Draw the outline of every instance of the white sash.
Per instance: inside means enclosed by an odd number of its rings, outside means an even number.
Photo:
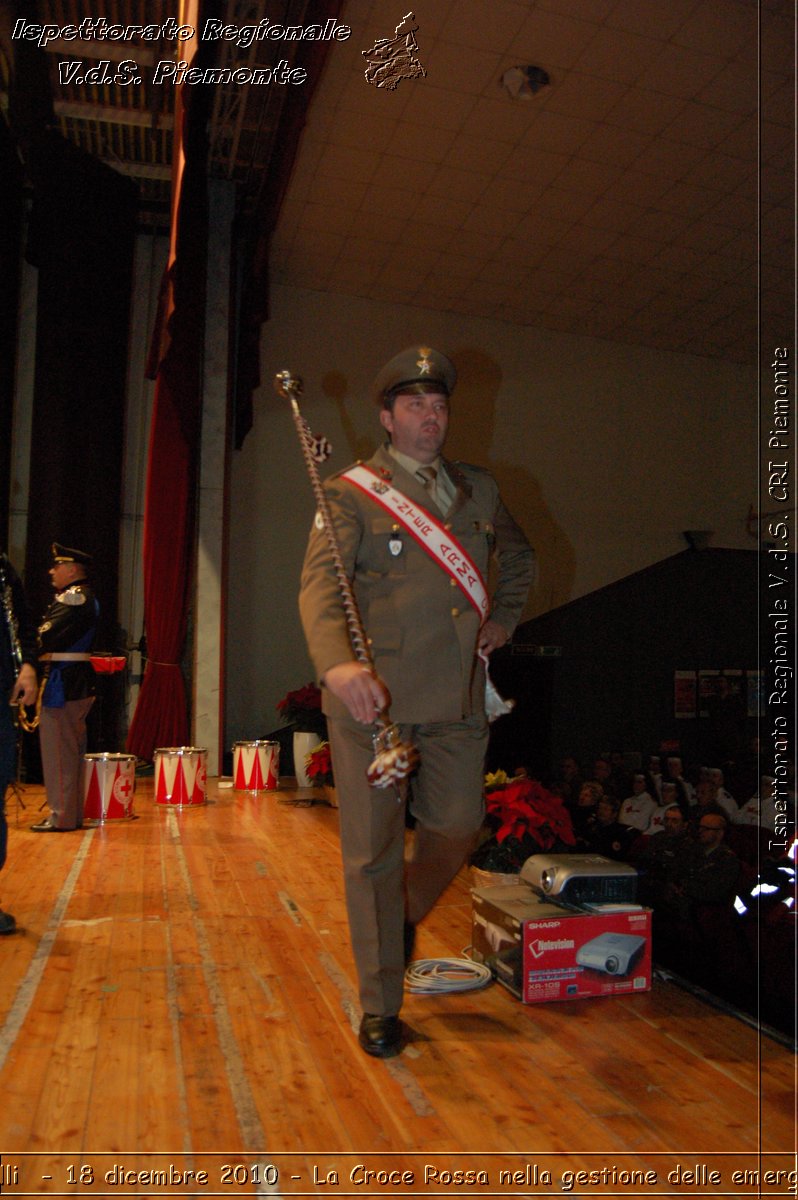
[[[451,532],[445,529],[426,509],[415,506],[408,498],[389,484],[370,468],[362,464],[357,464],[343,473],[340,477],[348,480],[393,516],[413,537],[416,541],[447,573],[455,581],[476,611],[482,623],[488,618],[489,606],[487,591],[479,570]]]

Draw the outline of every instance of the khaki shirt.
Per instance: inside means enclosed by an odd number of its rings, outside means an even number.
[[[396,722],[417,724],[458,720],[484,711],[484,669],[475,652],[480,620],[472,605],[446,573],[393,517],[348,481],[336,475],[325,484],[344,568],[352,585],[377,672],[392,695],[391,716]],[[465,463],[444,463],[457,491],[443,520],[487,581],[490,558],[495,557],[497,567],[490,616],[511,635],[520,617],[534,573],[534,551],[500,499],[497,484],[489,472]],[[309,650],[319,680],[334,665],[354,658],[326,534],[317,521],[310,535],[301,579],[300,612]],[[429,500],[422,484],[382,446],[366,465],[421,508]],[[325,690],[323,708],[329,715],[344,716],[345,706]]]

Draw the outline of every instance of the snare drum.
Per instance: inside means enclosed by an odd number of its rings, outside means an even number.
[[[278,741],[254,740],[236,742],[233,746],[233,769],[234,789],[253,792],[276,790],[279,785],[279,745]]]
[[[83,791],[84,803],[83,820],[101,822],[132,817],[135,786],[135,769],[136,759],[134,755],[109,753],[93,753],[84,755],[84,770]]]
[[[179,807],[184,807],[205,804],[206,797],[207,749],[192,747],[157,748],[154,753],[155,777],[155,798],[157,803]]]

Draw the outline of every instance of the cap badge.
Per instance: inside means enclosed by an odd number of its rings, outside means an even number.
[[[432,364],[429,357],[432,352],[430,348],[426,347],[420,347],[419,350],[420,357],[416,364],[419,369],[420,374],[425,375],[430,373],[432,369]]]

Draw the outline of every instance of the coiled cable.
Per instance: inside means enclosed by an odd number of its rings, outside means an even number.
[[[441,958],[437,959],[419,959],[410,963],[405,972],[405,981],[409,992],[417,994],[435,994],[475,990],[484,987],[492,981],[493,975],[488,967],[469,958]]]

